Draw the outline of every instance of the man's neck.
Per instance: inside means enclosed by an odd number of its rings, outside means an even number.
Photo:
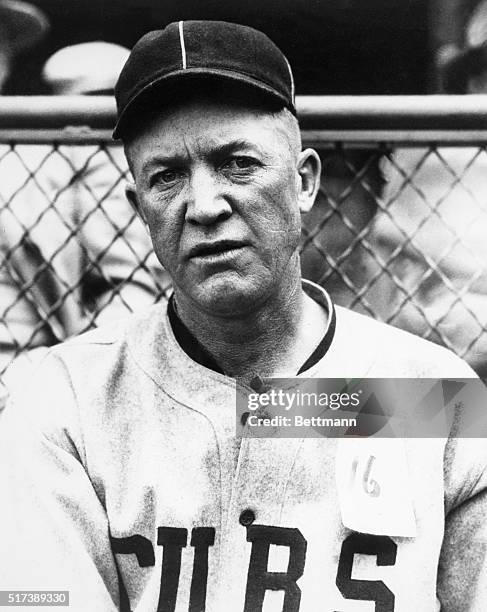
[[[319,343],[326,329],[327,317],[326,311],[303,292],[300,278],[298,277],[276,298],[269,300],[256,309],[244,316],[233,318],[224,317],[189,307],[184,298],[176,293],[178,315],[184,324],[195,338],[213,358],[227,375],[248,382],[257,376],[295,375]]]

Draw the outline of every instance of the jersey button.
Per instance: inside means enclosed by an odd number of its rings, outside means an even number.
[[[255,515],[254,511],[250,509],[246,509],[240,514],[239,521],[242,526],[247,527],[251,525],[255,520]]]
[[[249,385],[254,391],[260,394],[267,393],[265,392],[269,391],[271,387],[267,384],[264,381],[259,375],[255,375],[250,382]]]

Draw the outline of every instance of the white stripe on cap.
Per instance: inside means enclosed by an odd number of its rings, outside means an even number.
[[[179,33],[180,43],[182,58],[182,68],[185,69],[187,68],[186,52],[185,45],[183,27],[183,21],[179,21]]]
[[[292,102],[295,103],[295,86],[293,74],[289,62],[285,56],[284,57],[289,73],[290,77],[291,89]]]

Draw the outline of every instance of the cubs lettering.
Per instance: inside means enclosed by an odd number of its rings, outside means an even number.
[[[300,612],[301,591],[298,582],[305,569],[307,542],[298,529],[261,525],[247,526],[247,541],[251,543],[251,548],[243,612],[262,612],[266,591],[284,591],[282,612]],[[375,612],[394,612],[394,595],[382,581],[357,580],[352,578],[352,573],[355,554],[369,555],[377,557],[377,566],[390,566],[396,563],[397,545],[389,537],[352,533],[343,541],[337,570],[336,585],[345,599],[364,601],[375,601]],[[176,608],[178,587],[181,567],[182,549],[187,546],[188,534],[187,528],[159,527],[157,531],[157,545],[163,547],[160,591],[157,612],[174,612]],[[188,612],[205,612],[209,548],[215,544],[215,529],[211,527],[196,527],[191,532],[190,546],[194,548],[194,559]],[[120,538],[111,537],[111,544],[114,555],[134,554],[140,567],[155,566],[154,547],[148,538],[138,535]],[[285,546],[289,548],[289,560],[286,572],[268,572],[270,545]],[[131,612],[129,598],[120,575],[120,612]]]

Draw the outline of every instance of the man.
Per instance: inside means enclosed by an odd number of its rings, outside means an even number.
[[[27,349],[35,349],[15,363],[16,377],[11,368],[5,380],[11,384],[14,377],[24,379],[26,362],[34,359],[48,347],[104,321],[109,321],[151,304],[168,288],[169,281],[157,262],[147,232],[125,199],[124,180],[128,171],[121,147],[62,147],[18,145],[13,152],[7,146],[0,161],[1,195],[5,204],[0,211],[0,220],[3,230],[0,240],[1,265],[0,272],[0,375],[14,357]],[[112,92],[118,75],[129,53],[127,49],[107,42],[95,41],[59,49],[46,63],[43,72],[44,79],[55,95],[75,95]]]
[[[323,289],[301,280],[299,260],[300,213],[311,209],[318,187],[320,160],[312,149],[301,150],[292,75],[285,57],[263,33],[231,23],[189,21],[147,34],[134,48],[117,84],[118,120],[114,135],[122,137],[135,183],[126,191],[149,228],[156,253],[172,277],[175,293],[167,308],[160,305],[124,324],[97,330],[50,350],[25,396],[17,396],[2,417],[0,432],[0,484],[5,500],[0,507],[0,583],[8,589],[69,590],[71,610],[294,612],[380,610],[384,611],[437,610],[484,610],[487,576],[485,572],[486,452],[484,441],[454,439],[373,441],[300,437],[287,440],[236,435],[235,406],[237,393],[261,389],[263,376],[286,375],[300,381],[311,378],[418,377],[472,377],[471,369],[443,348],[333,305]],[[368,486],[355,488],[354,474]]]

